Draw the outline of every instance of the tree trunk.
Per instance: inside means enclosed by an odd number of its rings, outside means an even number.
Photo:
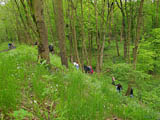
[[[128,88],[126,94],[126,96],[129,96],[131,91],[131,86],[132,85],[128,84]]]
[[[48,43],[48,37],[46,29],[44,20],[43,7],[43,0],[33,0],[33,6],[36,22],[37,30],[39,34],[38,49],[39,58],[41,62],[45,60],[46,60],[46,63],[49,64],[50,62],[49,54]]]
[[[123,28],[124,30],[123,25],[124,24],[120,23],[122,24],[120,34],[120,42],[124,41],[123,40]]]
[[[99,33],[98,28],[98,19],[97,6],[97,0],[94,0],[95,8],[96,24],[96,36],[97,50],[97,59],[96,72],[99,73],[100,73],[100,52],[99,54],[100,50],[100,41],[98,33]]]
[[[141,30],[142,20],[143,15],[142,14],[143,10],[143,6],[144,0],[141,0],[139,9],[139,13],[137,19],[137,27],[136,36],[135,45],[133,51],[133,61],[134,69],[136,69],[136,68],[137,54],[139,42],[141,34]]]
[[[108,35],[109,37],[108,41],[109,45],[109,47],[112,39],[112,27],[113,17],[112,16],[113,12],[112,11],[110,16],[111,16],[109,19],[109,31]]]
[[[157,29],[159,26],[159,14],[160,10],[159,12],[160,4],[160,0],[157,0],[156,5],[156,17],[155,20],[156,18],[155,24]]]
[[[92,28],[89,27],[88,30],[88,34],[89,48],[88,53],[89,61],[89,65],[92,65],[92,50],[93,46],[92,37]],[[86,1],[88,2],[88,26],[92,25],[90,24],[91,18],[91,13],[90,9],[91,11],[90,6],[90,0]]]
[[[70,60],[73,64],[74,61],[74,58],[73,57],[74,53],[73,50],[74,52],[73,48],[73,44],[72,31],[72,25],[71,16],[71,12],[70,1],[68,1],[68,8],[67,13],[66,13],[69,20],[68,27],[68,38],[70,47],[69,52],[70,50],[69,54]]]
[[[77,44],[77,38],[76,34],[75,21],[75,13],[73,1],[71,0],[70,3],[71,1],[70,5],[71,3],[71,18],[72,30],[72,34],[74,49],[74,60],[79,63],[80,67],[81,65],[79,55]]]
[[[119,48],[118,41],[117,37],[118,38],[117,36],[118,32],[118,28],[116,23],[114,24],[114,28],[115,32],[114,30],[115,34],[115,39],[114,37],[116,44],[116,48],[118,58],[120,55]],[[118,21],[118,20],[117,19],[117,21]]]
[[[55,0],[53,1],[55,12],[55,20],[57,32],[57,36],[59,41],[60,53],[62,65],[65,65],[68,69],[68,60],[66,54],[66,47],[65,38],[64,23],[63,7],[63,0]]]
[[[120,5],[119,2],[116,0],[118,6],[121,11],[122,17],[122,27],[123,31],[122,29],[122,34],[124,41],[124,57],[125,61],[127,57],[127,43],[126,30],[126,16],[124,10],[123,4],[122,0],[120,0]]]
[[[20,10],[20,7],[17,1],[18,0],[14,0],[14,2],[15,2],[18,9],[19,15],[25,30],[24,31],[25,39],[25,43],[31,44],[31,38],[30,34],[28,30],[29,29],[25,22],[25,21],[22,14]]]
[[[32,35],[32,31],[37,37],[37,33],[33,23],[30,17],[30,14],[28,10],[24,0],[20,0],[21,3],[23,7],[25,13],[26,23],[27,21],[28,34],[30,34],[31,38],[30,36],[30,40],[29,43],[32,44],[35,42],[32,40],[37,38],[34,38],[33,33]]]
[[[87,50],[86,45],[85,39],[85,35],[84,31],[85,33],[84,28],[84,22],[83,18],[84,20],[83,15],[83,0],[80,0],[81,6],[81,27],[82,41],[82,67],[86,58],[87,64],[89,63]]]
[[[91,32],[90,32],[89,45],[89,64],[92,65],[92,57],[93,45],[93,39],[92,41],[93,37],[93,33]]]
[[[130,11],[127,10],[127,7],[124,8],[126,8],[127,21],[128,23],[128,27],[127,34],[128,32],[127,39],[127,47],[128,45],[127,52],[127,62],[130,63],[130,48],[131,34],[131,25],[132,19],[131,21],[132,13],[132,5],[131,4],[132,0],[129,0],[129,7]],[[126,2],[125,5],[127,6],[128,2],[124,1]],[[130,13],[130,14],[129,15],[129,13]]]
[[[52,11],[49,11],[49,7],[48,6],[47,1],[45,1],[46,6],[45,4],[46,8],[46,10],[48,17],[48,22],[49,26],[48,26],[50,30],[51,36],[53,37],[51,37],[53,45],[54,46],[56,46],[56,43],[54,38],[56,33],[55,34],[53,27],[51,19],[52,21],[52,17],[50,16],[50,12]],[[55,53],[57,52],[55,51],[54,51]],[[52,2],[52,4],[53,4],[53,3]],[[52,10],[53,10],[53,9],[52,8]]]

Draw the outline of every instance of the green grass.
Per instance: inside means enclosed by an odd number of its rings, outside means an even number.
[[[37,51],[35,47],[31,47],[23,45],[20,45],[15,49],[8,52],[0,53],[0,111],[4,112],[0,116],[1,119],[14,118],[18,119],[17,117],[19,112],[24,114],[20,117],[25,118],[49,119],[47,118],[58,120],[106,120],[107,118],[111,118],[115,116],[124,120],[155,120],[159,118],[158,114],[159,110],[153,104],[149,104],[150,102],[149,97],[145,96],[146,99],[142,98],[145,102],[139,100],[138,95],[138,88],[135,88],[135,97],[133,98],[123,96],[127,88],[127,83],[123,82],[124,86],[124,91],[120,94],[116,91],[115,87],[111,85],[111,77],[109,74],[97,75],[96,73],[92,75],[85,74],[75,68],[71,63],[69,64],[70,68],[68,69],[64,68],[61,64],[59,56],[54,55],[53,57],[51,54],[51,64],[50,68],[46,67],[45,65],[37,64]],[[146,94],[147,90],[142,91],[145,95],[150,94],[158,96],[154,91],[158,90],[158,88]],[[155,97],[151,102],[155,102],[159,98]],[[3,48],[5,48],[6,44],[2,44]],[[159,106],[159,103],[156,104]]]

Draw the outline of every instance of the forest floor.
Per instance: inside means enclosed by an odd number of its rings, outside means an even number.
[[[18,120],[116,120],[158,120],[160,117],[160,105],[159,92],[160,84],[159,76],[152,77],[152,81],[146,81],[145,86],[141,94],[141,99],[139,96],[139,92],[138,88],[135,88],[134,98],[124,96],[127,88],[127,83],[119,81],[116,81],[123,83],[123,91],[119,94],[116,89],[111,83],[111,77],[107,74],[103,74],[99,75],[95,73],[93,75],[85,74],[78,70],[69,62],[69,69],[67,69],[61,65],[59,57],[55,55],[51,55],[51,65],[49,66],[44,63],[42,64],[37,64],[37,52],[36,47],[31,47],[23,45],[19,45],[16,49],[6,52],[0,53],[0,117],[1,120],[9,120],[13,119]],[[6,49],[7,43],[3,43],[1,49]]]

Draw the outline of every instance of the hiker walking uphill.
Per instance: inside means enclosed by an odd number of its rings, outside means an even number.
[[[79,69],[79,64],[75,62],[73,62],[73,63],[77,70]]]
[[[117,91],[120,93],[122,89],[122,85],[121,84],[117,84],[116,87],[117,87]]]
[[[53,55],[54,54],[54,50],[53,45],[49,45],[49,53],[50,51]]]
[[[0,53],[9,51],[16,48],[13,43],[8,43],[8,49],[0,51]]]
[[[85,73],[88,73],[93,74],[94,70],[93,72],[92,66],[88,66],[84,65],[84,69]]]
[[[8,45],[8,49],[11,49],[16,48],[13,43],[9,43]]]
[[[130,97],[133,97],[133,88],[131,88],[130,95]]]

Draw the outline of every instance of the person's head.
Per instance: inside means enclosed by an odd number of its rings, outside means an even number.
[[[76,62],[73,62],[74,65],[76,65]]]

